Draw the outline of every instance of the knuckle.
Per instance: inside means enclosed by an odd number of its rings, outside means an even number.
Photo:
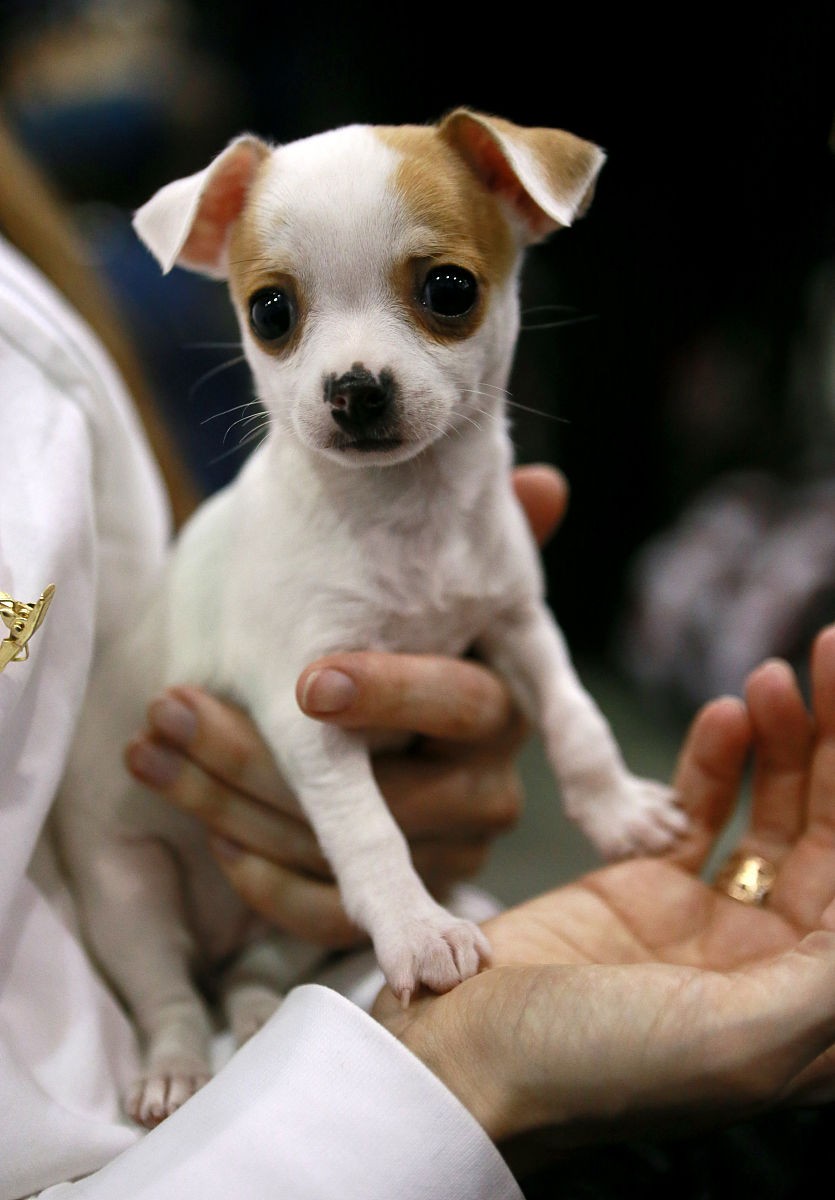
[[[336,950],[352,948],[365,939],[365,935],[350,920],[344,910],[338,896],[335,893],[332,903],[324,906],[317,914],[317,919],[306,936],[313,942],[326,948]]]
[[[464,846],[449,865],[448,877],[453,881],[474,878],[482,871],[489,854],[489,844],[485,842],[475,842]]]
[[[251,740],[237,730],[228,732],[222,744],[223,764],[219,772],[233,786],[240,785],[246,778],[253,756],[253,745]]]
[[[482,781],[482,814],[486,828],[497,835],[515,827],[519,821],[524,807],[524,790],[520,776],[514,768],[505,768]]]
[[[215,827],[222,824],[227,805],[225,792],[212,778],[199,768],[192,766],[181,774],[180,779],[171,791],[171,797],[178,805],[205,822]]]
[[[454,717],[457,727],[451,736],[463,736],[479,732],[503,730],[510,720],[511,701],[503,683],[483,669],[477,668],[463,675],[460,682],[460,691],[456,698],[456,710]]]
[[[336,885],[310,879],[255,855],[246,854],[227,873],[238,894],[245,903],[274,926],[291,935],[327,949],[346,949],[357,945],[365,936],[348,918],[342,906]]]
[[[453,884],[479,876],[489,855],[490,847],[489,841],[481,840],[464,843],[454,846],[436,844],[423,847],[415,855],[415,866],[427,887],[436,898],[443,901]]]

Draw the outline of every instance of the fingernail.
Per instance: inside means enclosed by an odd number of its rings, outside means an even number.
[[[180,699],[170,694],[165,694],[150,705],[148,715],[152,729],[174,744],[184,747],[189,745],[196,737],[198,725],[197,716],[193,709]]]
[[[356,699],[357,687],[353,680],[342,672],[328,668],[312,671],[306,680],[302,695],[302,706],[305,711],[314,714],[334,714],[345,710]]]
[[[183,766],[183,758],[174,751],[154,742],[143,740],[132,743],[127,749],[126,754],[129,767],[132,773],[143,782],[154,788],[163,788],[169,786],[178,776]]]

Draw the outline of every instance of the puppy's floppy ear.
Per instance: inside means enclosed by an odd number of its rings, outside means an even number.
[[[532,243],[543,239],[557,228],[567,226],[584,214],[591,202],[597,177],[606,157],[600,147],[562,130],[519,126],[505,119],[458,107],[439,122],[439,133],[464,159],[488,189],[503,199],[509,207],[525,241]]]
[[[251,135],[243,135],[232,141],[210,165],[202,171],[166,185],[134,214],[133,227],[160,263],[165,274],[177,265],[220,279],[227,277],[229,235],[233,224],[241,212],[258,166],[270,152],[270,147],[260,139]]]

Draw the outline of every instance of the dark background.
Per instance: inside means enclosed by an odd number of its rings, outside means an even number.
[[[513,410],[518,458],[557,463],[573,487],[571,513],[546,554],[551,602],[578,653],[611,658],[629,600],[625,587],[636,550],[680,517],[704,486],[730,469],[755,468],[788,483],[831,474],[833,441],[832,272],[833,257],[832,50],[829,5],[801,3],[766,11],[762,5],[509,9],[450,5],[429,7],[228,3],[17,3],[0,6],[0,94],[19,132],[69,197],[139,342],[193,468],[208,489],[222,484],[242,459],[228,417],[211,418],[249,395],[245,368],[236,365],[204,378],[235,355],[224,288],[176,272],[164,281],[130,232],[129,213],[168,180],[200,168],[245,127],[282,142],[347,122],[425,122],[462,103],[527,124],[560,126],[600,144],[609,154],[590,213],[582,222],[531,252],[524,287],[525,319],[513,384],[514,399],[537,413]]]

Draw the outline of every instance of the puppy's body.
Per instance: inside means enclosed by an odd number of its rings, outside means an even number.
[[[243,704],[257,720],[284,777],[310,818],[352,918],[369,932],[387,980],[405,1000],[421,984],[444,991],[478,970],[490,952],[480,929],[449,914],[426,893],[374,780],[366,737],[306,719],[295,703],[295,680],[304,666],[327,652],[364,648],[457,655],[473,646],[505,676],[543,737],[570,812],[606,856],[664,847],[683,824],[669,791],[628,775],[602,715],[578,682],[544,597],[538,555],[512,491],[503,399],[518,330],[518,274],[525,246],[566,223],[587,203],[603,154],[561,131],[523,129],[461,109],[436,126],[381,129],[354,126],[273,150],[251,137],[234,142],[204,173],[165,187],[137,216],[137,228],[166,269],[176,263],[229,279],[248,359],[272,429],[231,486],[205,503],[182,533],[163,580],[136,627],[106,655],[95,676],[59,812],[60,828],[91,944],[135,1015],[148,1043],[148,1068],[129,1104],[135,1117],[149,1124],[177,1106],[208,1074],[209,1018],[191,979],[195,962],[222,960],[243,947],[242,967],[228,980],[228,1012],[239,1041],[264,1021],[296,970],[313,961],[314,951],[277,938],[267,952],[255,924],[218,874],[188,819],[131,784],[120,765],[120,748],[140,724],[145,703],[164,683],[199,682]]]

